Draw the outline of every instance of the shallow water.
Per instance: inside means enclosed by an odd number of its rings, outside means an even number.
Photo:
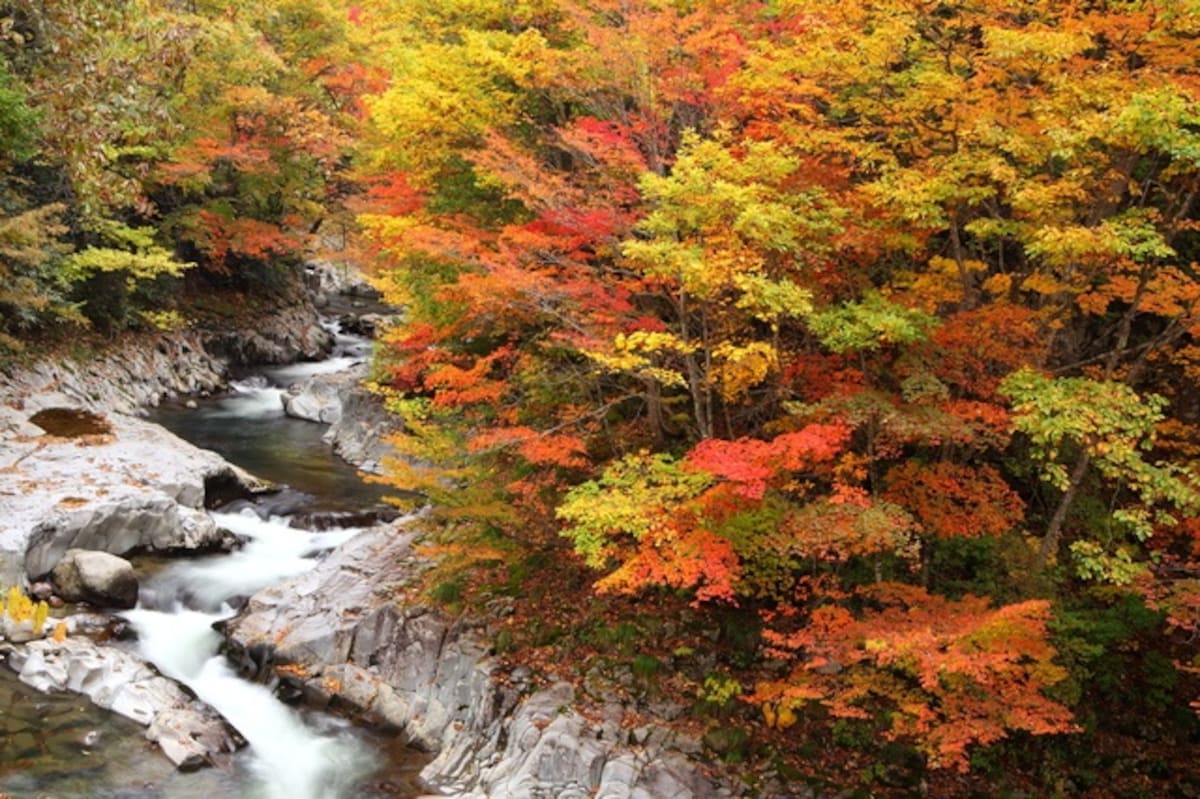
[[[241,754],[231,756],[223,766],[186,774],[177,771],[143,736],[143,726],[95,707],[81,696],[66,693],[44,694],[22,684],[9,669],[0,668],[0,791],[16,799],[202,799],[240,796],[245,777]]]
[[[78,695],[69,693],[43,694],[23,684],[8,669],[0,668],[0,794],[17,799],[260,799],[250,750],[243,749],[210,768],[188,773],[179,772],[144,736],[144,727],[118,715],[97,708]],[[350,728],[342,720],[320,714],[309,714],[306,721],[319,727],[348,729],[373,755],[378,765],[345,795],[353,799],[409,799],[423,794],[417,774],[428,758],[405,747],[396,736]],[[289,762],[297,762],[304,754],[296,751]],[[302,794],[276,794],[291,799]]]

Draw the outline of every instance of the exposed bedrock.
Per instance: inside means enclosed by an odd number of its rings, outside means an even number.
[[[244,673],[282,679],[289,690],[318,705],[332,703],[353,708],[365,718],[403,731],[414,744],[438,754],[421,775],[431,787],[461,797],[604,797],[608,799],[729,796],[728,790],[704,777],[687,755],[700,751],[699,743],[664,729],[632,746],[631,733],[620,725],[625,709],[615,704],[584,715],[579,712],[574,688],[564,682],[538,691],[520,679],[494,680],[494,665],[479,629],[461,621],[451,621],[435,610],[398,604],[397,597],[426,564],[412,553],[409,535],[386,527],[365,532],[335,552],[310,573],[254,595],[243,613],[225,626],[230,653]]]
[[[0,583],[8,585],[48,574],[69,549],[95,550],[120,555],[137,550],[203,550],[221,547],[225,538],[203,508],[211,485],[223,499],[239,492],[246,496],[265,486],[216,454],[191,445],[158,426],[130,416],[112,414],[105,417],[111,426],[111,434],[68,438],[48,435],[11,437],[0,443],[0,560]]]
[[[141,409],[171,396],[221,389],[232,368],[265,360],[275,362],[322,356],[333,341],[310,303],[302,303],[279,311],[251,330],[216,332],[196,328],[132,338],[110,352],[87,358],[61,358],[0,372],[0,584],[20,583],[49,573],[69,548],[96,550],[119,555],[136,550],[202,550],[220,546],[224,539],[203,508],[260,490],[264,486],[214,453],[192,446],[162,428],[135,417]]]
[[[238,745],[235,735],[220,717],[206,705],[193,698],[174,682],[162,676],[143,660],[126,652],[73,636],[59,642],[48,638],[19,646],[0,644],[0,654],[7,652],[8,666],[17,673],[21,681],[43,692],[68,690],[85,695],[97,706],[111,710],[147,727],[146,737],[159,745],[164,753],[177,767],[186,770],[201,767],[222,754],[234,751]]]
[[[248,329],[214,330],[199,327],[130,337],[110,351],[89,356],[47,359],[30,366],[0,371],[0,435],[31,432],[26,419],[35,412],[49,406],[135,414],[147,406],[156,406],[165,397],[195,394],[222,389],[232,368],[268,363],[284,363],[322,357],[332,346],[332,335],[322,327],[316,309],[309,302],[286,307]]]

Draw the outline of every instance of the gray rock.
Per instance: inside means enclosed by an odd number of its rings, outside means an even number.
[[[202,346],[232,366],[291,363],[300,360],[319,358],[329,352],[333,344],[333,336],[320,325],[319,317],[314,306],[306,302],[276,312],[253,329],[228,331],[206,338]]]
[[[0,568],[0,584],[9,585],[47,574],[66,550],[73,547],[123,553],[136,546],[151,549],[202,549],[220,545],[220,533],[201,510],[208,482],[223,477],[252,491],[258,482],[211,453],[192,447],[164,430],[134,418],[144,407],[157,405],[164,397],[210,392],[224,386],[232,368],[261,362],[280,363],[323,355],[333,343],[311,303],[304,301],[283,309],[248,330],[212,331],[192,328],[139,337],[111,351],[77,359],[48,360],[6,372],[0,383]],[[84,441],[49,437],[28,419],[40,410],[60,407],[103,413],[113,425],[113,435]]]
[[[76,549],[69,549],[52,571],[52,579],[59,596],[70,602],[88,602],[96,605],[123,608],[131,608],[136,605],[138,596],[138,581],[131,562],[106,552]]]
[[[223,536],[202,508],[210,485],[235,485],[248,494],[264,485],[215,454],[190,445],[160,427],[129,416],[110,413],[113,435],[96,440],[42,438],[36,447],[9,461],[0,442],[0,468],[0,492],[0,584],[13,584],[26,576],[35,579],[49,573],[68,549],[89,549],[120,555],[137,548],[156,550],[190,550],[218,548]]]
[[[166,756],[182,771],[191,771],[209,763],[215,754],[234,751],[237,745],[233,737],[223,723],[218,723],[214,713],[195,703],[193,707],[176,707],[164,709],[155,715],[146,732],[146,737],[158,744]]]
[[[396,325],[400,321],[400,316],[396,314],[376,313],[365,313],[356,315],[348,313],[338,318],[341,331],[369,338],[375,338],[383,331]]]
[[[256,324],[252,331],[212,331],[193,328],[139,337],[107,352],[7,369],[0,380],[0,585],[18,585],[50,573],[70,548],[122,554],[136,548],[159,550],[194,550],[220,547],[227,539],[203,510],[206,501],[235,499],[265,488],[264,484],[210,452],[203,451],[135,417],[167,397],[210,393],[224,386],[232,367],[318,358],[333,344],[311,303],[302,301]],[[5,627],[0,656],[26,682],[42,690],[77,690],[95,703],[150,726],[148,733],[180,767],[192,768],[220,751],[232,751],[234,738],[218,716],[131,655],[72,637],[60,644],[48,638],[17,647],[12,644],[33,634]],[[113,424],[111,434],[72,439],[50,437],[28,418],[47,408],[69,408],[101,413]],[[107,627],[105,620],[68,621],[70,632]],[[123,603],[128,589],[119,589]]]
[[[147,406],[156,406],[164,397],[211,392],[225,385],[231,368],[262,363],[281,363],[320,357],[332,347],[332,335],[322,327],[315,307],[305,300],[282,309],[247,330],[214,331],[191,328],[140,337],[111,352],[76,360],[45,361],[7,373],[0,383],[0,438],[41,435],[39,430],[27,423],[27,417],[39,409],[61,405],[99,411],[135,414]]]
[[[193,699],[172,681],[158,675],[148,664],[128,652],[97,645],[85,639],[68,638],[61,642],[45,639],[14,648],[7,658],[7,665],[17,672],[21,681],[43,692],[68,690],[85,695],[96,705],[113,711],[147,727],[146,738],[159,744],[167,756],[181,769],[195,768],[221,753],[235,751],[236,739],[224,721],[207,706]]]
[[[346,461],[365,471],[377,474],[382,473],[384,460],[397,456],[395,448],[386,438],[399,430],[401,423],[399,419],[386,411],[380,398],[357,382],[348,386],[340,393],[341,413],[323,439],[332,445],[336,453]]]
[[[427,608],[398,606],[394,601],[415,569],[410,536],[384,527],[367,531],[341,547],[309,573],[254,595],[243,613],[225,626],[231,650],[251,662],[299,665],[308,676],[302,693],[321,704],[334,700],[358,710],[362,718],[402,729],[409,742],[437,754],[420,774],[428,786],[459,797],[576,797],[696,799],[731,796],[730,790],[703,775],[683,750],[700,751],[697,742],[646,731],[644,746],[630,746],[618,723],[624,710],[617,706],[601,708],[598,721],[577,712],[574,688],[565,682],[522,696],[522,684],[498,684],[484,643],[469,625],[454,622]]]
[[[288,416],[324,424],[336,424],[343,416],[343,398],[365,375],[365,365],[342,372],[314,375],[288,388],[283,397],[284,410]]]
[[[311,277],[311,284],[322,296],[329,297],[335,295],[355,295],[367,297],[377,297],[378,293],[368,282],[364,274],[352,262],[343,260],[337,261],[321,259],[313,259],[305,263],[305,269]],[[339,249],[336,243],[329,249],[334,250]]]

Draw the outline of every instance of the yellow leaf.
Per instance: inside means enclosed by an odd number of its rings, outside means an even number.
[[[1001,296],[1007,294],[1011,289],[1013,281],[1011,275],[1007,274],[995,274],[983,282],[983,290],[992,296]]]

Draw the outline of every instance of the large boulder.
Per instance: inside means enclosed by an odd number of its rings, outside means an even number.
[[[225,537],[204,510],[206,503],[249,495],[265,486],[216,454],[195,447],[158,426],[121,414],[108,414],[112,434],[71,438],[48,436],[0,441],[0,570],[0,584],[9,585],[48,574],[69,549],[100,550],[120,555],[136,549],[163,551],[220,549]]]
[[[364,368],[355,368],[348,371],[314,375],[289,387],[285,392],[282,398],[285,413],[292,417],[325,424],[334,424],[341,419],[343,411],[343,397],[364,375]]]
[[[356,380],[344,387],[339,396],[341,403],[341,414],[323,437],[340,457],[364,471],[376,474],[382,474],[384,460],[398,456],[396,450],[389,440],[391,435],[401,429],[401,421],[386,410],[380,398]]]
[[[138,581],[131,562],[106,552],[72,549],[67,551],[52,572],[52,580],[60,597],[70,602],[87,602],[100,606],[124,608],[131,608],[136,605],[138,597]]]

